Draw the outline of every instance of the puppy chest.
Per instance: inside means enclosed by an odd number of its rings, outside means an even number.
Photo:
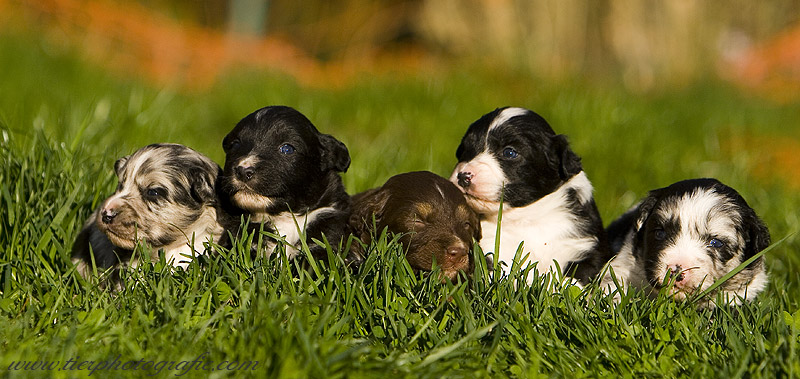
[[[538,266],[553,269],[555,260],[563,268],[571,262],[581,260],[587,252],[595,247],[596,239],[591,237],[575,237],[561,229],[545,223],[521,225],[503,222],[501,226],[499,237],[499,253],[494,251],[498,238],[496,234],[497,226],[496,222],[483,221],[481,225],[484,231],[484,236],[479,244],[485,253],[494,252],[498,260],[503,261],[510,266],[521,243],[523,244],[522,254],[530,254],[526,263],[543,262]]]

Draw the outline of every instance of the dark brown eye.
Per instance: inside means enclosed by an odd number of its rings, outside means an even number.
[[[234,150],[238,149],[241,145],[241,141],[237,138],[233,138],[235,139],[230,140],[223,146],[225,150]]]
[[[654,238],[659,241],[661,241],[665,240],[667,235],[665,231],[663,229],[659,228],[654,231]]]
[[[156,201],[166,196],[166,189],[159,187],[149,187],[151,188],[147,188],[144,192],[144,197],[148,200],[152,201]]]

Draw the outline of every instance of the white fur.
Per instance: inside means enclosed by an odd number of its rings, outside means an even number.
[[[454,170],[449,180],[454,183],[458,183],[458,173],[465,172],[469,172],[474,175],[468,188],[459,187],[464,191],[470,206],[479,213],[496,213],[499,208],[499,202],[504,184],[507,180],[505,174],[496,158],[489,151],[484,151],[469,161],[459,163]]]
[[[488,129],[489,132],[513,118],[519,116],[525,115],[530,113],[530,111],[526,109],[517,107],[511,107],[505,109],[498,114],[494,119],[490,125]],[[489,134],[487,131],[486,138],[488,139]]]
[[[567,206],[569,189],[575,189],[582,204],[591,199],[592,186],[584,172],[580,172],[554,192],[527,206],[515,208],[507,207],[503,210],[500,232],[500,252],[494,252],[496,239],[497,221],[497,209],[480,223],[485,234],[479,244],[484,252],[493,252],[497,260],[505,262],[508,266],[505,270],[510,268],[519,245],[523,243],[522,256],[529,253],[528,262],[522,262],[522,267],[529,263],[539,262],[538,269],[540,273],[556,271],[555,261],[563,270],[570,262],[582,260],[585,254],[598,243],[595,237],[578,238],[581,223]]]
[[[186,233],[185,238],[178,240],[167,246],[163,247],[166,261],[174,266],[185,268],[188,266],[193,256],[205,254],[205,248],[204,243],[218,241],[224,231],[223,227],[216,221],[216,209],[209,207],[204,212]]]
[[[304,214],[300,214],[288,212],[284,212],[277,215],[272,215],[265,213],[256,213],[252,215],[251,222],[265,223],[272,226],[275,230],[277,235],[283,238],[285,242],[286,252],[288,259],[293,259],[299,254],[300,242],[302,236],[305,232],[306,226],[312,223],[318,218],[328,213],[336,212],[336,209],[332,207],[323,207]],[[269,239],[266,245],[266,252],[267,256],[271,255],[274,251],[277,245],[277,241]]]

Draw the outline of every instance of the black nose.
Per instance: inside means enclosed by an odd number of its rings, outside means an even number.
[[[682,281],[685,277],[684,273],[680,265],[675,265],[669,268],[668,268],[670,275],[675,276],[675,279],[676,283]]]
[[[102,212],[101,219],[103,223],[107,224],[111,224],[118,213],[115,209],[104,209]]]
[[[473,175],[471,172],[461,172],[457,174],[457,177],[459,186],[463,187],[467,188],[466,187],[470,186]]]
[[[234,170],[237,179],[244,180],[250,180],[254,176],[255,172],[254,168],[251,166],[236,166]]]

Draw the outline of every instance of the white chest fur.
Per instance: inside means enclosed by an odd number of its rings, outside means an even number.
[[[584,221],[577,218],[568,206],[570,190],[575,190],[581,203],[591,200],[592,186],[585,174],[581,172],[572,178],[556,191],[527,206],[516,208],[507,207],[503,211],[499,236],[499,252],[494,251],[497,240],[497,214],[487,217],[481,224],[484,236],[480,243],[483,252],[494,252],[495,260],[506,262],[505,272],[509,270],[519,246],[522,244],[522,257],[529,253],[527,260],[521,263],[522,267],[538,261],[538,272],[556,272],[555,261],[563,269],[571,262],[581,260],[597,243],[596,237],[579,235]]]
[[[335,211],[334,207],[323,207],[304,214],[285,212],[276,215],[272,215],[264,213],[253,215],[252,220],[255,222],[268,223],[275,231],[275,236],[280,238],[286,248],[287,259],[294,259],[299,253],[301,238],[304,236],[307,226],[322,216]],[[268,239],[266,245],[266,255],[269,256],[273,253],[279,241],[272,239]]]
[[[217,221],[215,208],[208,207],[206,210],[189,229],[184,231],[185,235],[169,245],[163,247],[166,261],[171,263],[174,266],[185,268],[189,265],[192,256],[201,255],[205,253],[205,248],[204,243],[209,241],[214,242],[218,241],[223,232],[223,228]]]

